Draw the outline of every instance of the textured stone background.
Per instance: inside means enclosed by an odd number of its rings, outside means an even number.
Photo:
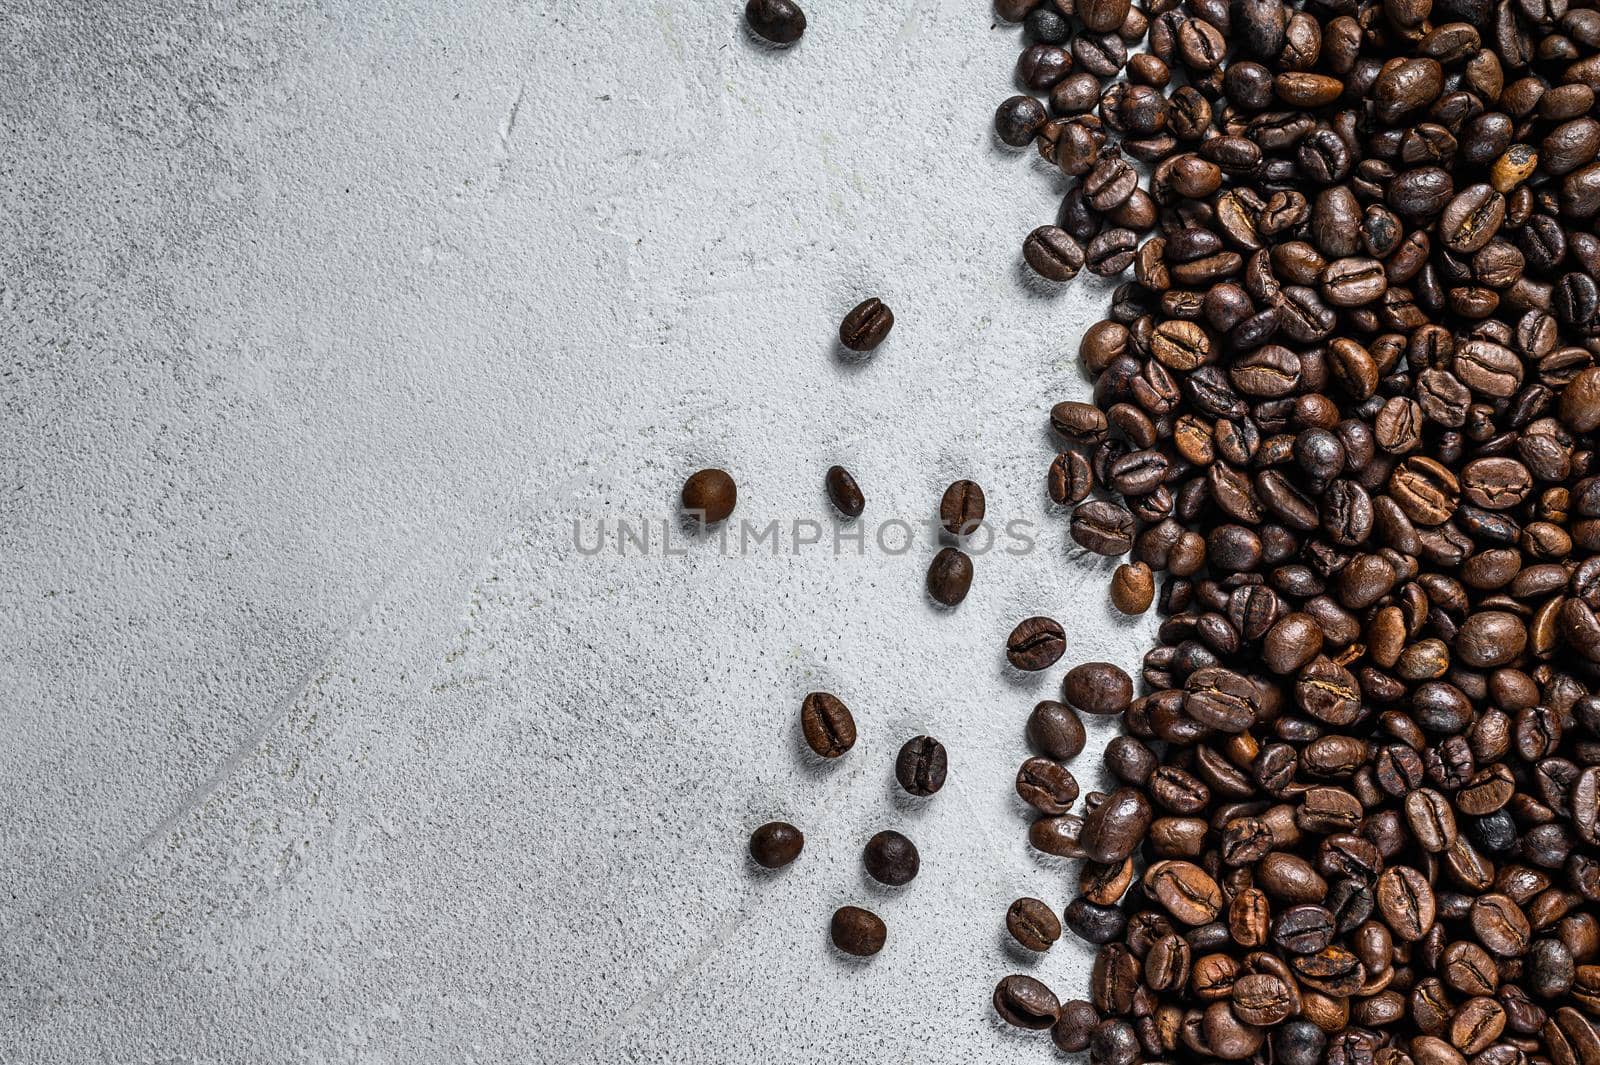
[[[999,648],[1014,621],[1043,611],[1068,623],[1072,657],[1136,663],[1140,635],[1103,606],[1108,566],[1074,549],[1042,494],[1048,404],[1087,393],[1072,354],[1106,287],[1036,288],[1019,267],[1019,238],[1053,213],[1056,188],[1040,160],[997,147],[988,127],[1019,45],[982,0],[810,4],[811,32],[787,53],[752,43],[731,0],[208,3],[14,0],[0,16],[0,1061],[8,1062],[671,1062],[1051,1059],[1049,1041],[1001,1029],[986,1003],[997,976],[1028,964],[1003,944],[1003,907],[1023,891],[1064,904],[1073,870],[1030,853],[1012,780],[1026,712],[1061,676],[1011,673]],[[739,477],[743,518],[822,518],[821,472],[837,460],[858,472],[874,519],[923,516],[957,475],[985,485],[992,515],[1038,522],[1036,552],[981,557],[972,597],[955,612],[936,611],[920,590],[929,544],[902,554],[725,557],[706,539],[669,558],[578,554],[571,523],[669,515],[684,474],[717,463]],[[821,769],[800,758],[796,706],[819,686],[854,706],[864,738],[843,762]],[[921,805],[896,797],[889,766],[900,741],[925,730],[951,747],[951,784]],[[898,892],[865,883],[857,855],[868,834],[895,824],[921,844],[923,874]],[[895,334],[870,363],[837,358],[836,320],[869,292],[897,310]],[[826,918],[843,901],[865,901],[889,921],[889,948],[867,965],[832,952]],[[751,826],[782,815],[808,831],[803,859],[775,876],[752,870],[743,850]],[[1076,987],[1087,955],[1062,946],[1035,967],[1064,991]],[[1077,771],[1094,787],[1105,722]]]

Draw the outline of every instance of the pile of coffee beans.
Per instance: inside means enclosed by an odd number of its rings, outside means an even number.
[[[1588,0],[1016,0],[998,0],[1000,16],[1026,25],[1016,95],[994,117],[1003,143],[1036,148],[1067,180],[1058,220],[1024,239],[1023,259],[1048,281],[1131,272],[1079,346],[1094,402],[1060,402],[1049,416],[1065,447],[1048,472],[1050,498],[1071,506],[1070,537],[1087,552],[1124,558],[1110,594],[1120,612],[1160,611],[1159,643],[1143,659],[1141,694],[1117,667],[1095,662],[1068,672],[1061,699],[1034,708],[1018,791],[1040,813],[1028,836],[1040,851],[1082,861],[1077,894],[1058,923],[1098,948],[1087,995],[1064,1003],[1036,977],[1007,975],[993,993],[997,1014],[1101,1065],[1216,1060],[1316,1065],[1600,1065],[1600,696],[1600,484],[1594,451],[1600,420],[1600,160],[1600,11]],[[1063,764],[1083,749],[1082,713],[1119,715],[1123,732],[1103,755],[1116,787],[1082,795]],[[1049,905],[1029,897],[1012,904],[1005,923],[1022,946],[1045,951],[1061,934]]]

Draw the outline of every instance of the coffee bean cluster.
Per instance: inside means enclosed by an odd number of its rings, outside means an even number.
[[[1214,1060],[1316,1065],[1600,1065],[1600,637],[1600,485],[1594,452],[1600,420],[1600,160],[1600,9],[1580,0],[998,0],[1001,17],[1026,24],[1017,95],[998,107],[994,128],[1005,144],[1035,147],[1067,180],[1058,220],[1024,239],[1023,259],[1047,281],[1130,274],[1079,347],[1094,401],[1058,403],[1049,416],[1064,445],[1047,476],[1051,499],[1071,507],[1070,538],[1088,552],[1122,559],[1110,595],[1120,612],[1160,611],[1159,644],[1144,657],[1139,695],[1122,669],[1094,662],[1069,671],[1061,698],[1035,707],[1017,792],[1039,812],[1028,838],[1042,852],[1083,861],[1076,896],[1059,919],[1041,899],[1018,899],[1005,921],[1023,947],[1047,950],[1064,928],[1099,948],[1086,997],[1065,1002],[1034,976],[1006,976],[993,994],[997,1014],[1101,1065]],[[1123,732],[1103,755],[1116,787],[1082,796],[1063,763],[1083,749],[1082,713],[1119,715]]]
[[[855,746],[858,736],[855,718],[843,701],[829,692],[810,692],[801,703],[800,724],[806,746],[819,758],[830,760],[842,757]],[[907,795],[929,797],[944,787],[949,760],[944,745],[931,736],[921,735],[907,740],[898,751],[894,766],[895,778]],[[865,870],[875,881],[894,888],[909,884],[920,870],[920,855],[913,841],[898,831],[884,830],[869,838],[861,856]],[[859,957],[870,957],[882,950],[887,940],[887,925],[877,913],[849,904],[835,911],[830,923],[830,938],[839,951]],[[788,822],[774,821],[759,826],[750,837],[749,850],[752,860],[765,869],[780,869],[798,859],[804,846],[804,832]],[[830,473],[830,486],[838,479]]]

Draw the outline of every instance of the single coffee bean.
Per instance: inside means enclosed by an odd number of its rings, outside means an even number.
[[[1132,615],[1142,614],[1150,608],[1154,599],[1155,588],[1153,574],[1148,564],[1142,562],[1120,564],[1113,575],[1110,594],[1113,605],[1122,613]]]
[[[1015,1026],[1027,1029],[1044,1030],[1055,1024],[1059,1013],[1059,1003],[1055,994],[1041,982],[1030,976],[1015,974],[1003,978],[996,987],[993,998],[994,1008],[1003,1020]]]
[[[819,756],[830,759],[840,757],[854,746],[857,736],[855,723],[851,713],[844,703],[830,693],[812,691],[802,701],[801,718],[802,731],[808,746]]]
[[[1073,540],[1083,547],[1095,553],[1110,556],[1124,555],[1132,548],[1134,532],[1134,516],[1123,507],[1103,500],[1092,500],[1075,507],[1071,519],[1070,531]]]
[[[684,511],[705,525],[717,524],[727,519],[735,508],[737,497],[736,486],[731,476],[724,470],[711,468],[698,471],[687,479],[682,488],[681,500]]]
[[[1036,705],[1029,717],[1026,730],[1029,741],[1040,753],[1059,762],[1069,761],[1082,752],[1086,742],[1085,729],[1077,714],[1062,702],[1042,701]]]
[[[1119,862],[1128,857],[1142,841],[1152,821],[1152,812],[1147,800],[1139,791],[1125,787],[1117,789],[1098,806],[1090,810],[1083,822],[1080,843],[1089,859],[1102,863]]]
[[[920,735],[907,740],[898,753],[895,765],[896,778],[902,788],[909,794],[921,797],[932,796],[944,786],[948,765],[947,751],[942,743],[930,736]]]
[[[882,883],[892,886],[902,886],[914,879],[920,867],[920,859],[916,848],[910,840],[902,834],[891,830],[886,830],[876,834],[868,841],[863,853],[864,866],[872,877]]]
[[[864,510],[864,498],[858,485],[852,474],[841,466],[836,465],[829,468],[825,478],[825,484],[828,495],[833,505],[839,512],[847,517],[858,517]]]
[[[878,347],[888,335],[894,324],[894,316],[891,310],[876,297],[871,297],[860,303],[847,314],[841,323],[839,333],[841,343],[850,350],[863,353],[872,351]]]
[[[1068,1052],[1078,1052],[1088,1048],[1092,1034],[1100,1021],[1099,1013],[1092,1003],[1082,1000],[1073,1000],[1061,1004],[1059,1017],[1052,1029],[1052,1040],[1059,1049]]]
[[[806,18],[802,10],[791,0],[748,0],[745,7],[745,16],[750,29],[764,39],[775,44],[788,45],[797,42],[806,30]]]
[[[1093,470],[1087,458],[1076,450],[1058,454],[1049,468],[1047,480],[1047,490],[1053,502],[1062,505],[1081,502],[1087,497],[1094,484]]]
[[[986,512],[985,496],[981,487],[971,480],[958,480],[949,485],[942,497],[939,509],[941,524],[946,531],[955,536],[967,535],[975,531],[981,524]]]
[[[1064,282],[1076,277],[1085,264],[1084,248],[1069,233],[1055,225],[1044,225],[1033,230],[1024,241],[1023,248],[1024,259],[1037,275],[1051,281]],[[1058,146],[1058,158],[1061,150]]]
[[[1073,667],[1063,680],[1063,693],[1067,704],[1081,712],[1098,715],[1115,715],[1125,712],[1132,701],[1132,681],[1125,671],[1113,664],[1102,662],[1089,662]]]
[[[1048,617],[1033,617],[1022,620],[1012,631],[1007,640],[1006,655],[1011,664],[1018,669],[1030,671],[1042,670],[1054,664],[1064,652],[1066,644],[1065,634],[1060,624]]]
[[[1504,894],[1490,893],[1479,897],[1473,902],[1469,918],[1474,933],[1480,943],[1491,953],[1501,957],[1513,957],[1521,955],[1527,946],[1531,930],[1526,916],[1516,902]]]
[[[885,944],[888,932],[884,923],[875,913],[855,906],[845,906],[835,911],[831,921],[830,932],[832,941],[839,950],[858,957],[870,957],[880,952]]]
[[[1058,763],[1036,755],[1024,761],[1018,772],[1015,785],[1018,795],[1031,806],[1047,815],[1055,816],[1068,812],[1079,795],[1079,786],[1071,773]]]
[[[1007,929],[1016,941],[1024,947],[1037,952],[1047,951],[1060,937],[1062,929],[1060,921],[1048,905],[1035,898],[1025,897],[1015,900],[1008,909],[1006,916]]]
[[[1023,148],[1034,140],[1047,121],[1045,106],[1032,96],[1018,95],[1007,99],[997,109],[994,122],[996,133],[1002,142],[1012,147]]]
[[[749,846],[751,857],[764,868],[775,869],[788,865],[800,855],[804,841],[803,833],[793,825],[783,822],[770,822],[757,828],[752,834]]]
[[[1421,872],[1406,866],[1391,866],[1379,877],[1376,889],[1377,904],[1385,922],[1397,937],[1408,942],[1419,940],[1433,928],[1436,911],[1434,892]]]
[[[930,565],[926,582],[927,590],[932,598],[943,605],[952,607],[961,603],[969,592],[973,575],[973,566],[969,556],[955,548],[945,547],[937,554]]]

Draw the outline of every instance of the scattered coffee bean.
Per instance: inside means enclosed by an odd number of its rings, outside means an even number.
[[[852,714],[842,701],[827,692],[811,692],[802,701],[801,716],[802,731],[808,746],[819,756],[830,759],[840,757],[854,746],[857,736],[855,723]]]
[[[900,786],[909,794],[921,797],[932,796],[944,786],[948,765],[946,749],[942,743],[930,736],[916,736],[906,742],[901,748],[896,759],[895,774]]]
[[[854,906],[844,906],[835,911],[831,921],[830,932],[832,941],[837,948],[845,953],[859,957],[870,957],[880,952],[886,943],[887,929],[882,919],[870,911]]]
[[[982,488],[971,480],[959,480],[949,485],[942,497],[939,509],[941,523],[944,529],[953,536],[963,536],[974,532],[983,521],[986,511],[985,497]]]
[[[994,1008],[1001,1018],[1014,1026],[1038,1030],[1048,1029],[1056,1023],[1059,1007],[1057,997],[1043,983],[1030,976],[1015,974],[1006,977],[999,982],[993,996]]]
[[[920,861],[916,847],[909,839],[900,833],[890,830],[877,833],[868,841],[863,853],[863,862],[869,874],[879,882],[892,886],[902,886],[914,879],[919,869]]]
[[[687,479],[682,489],[681,500],[684,511],[706,525],[720,523],[731,515],[736,505],[737,493],[734,481],[728,473],[720,469],[711,468],[698,471]]]
[[[1122,613],[1130,615],[1142,614],[1150,608],[1154,599],[1154,579],[1150,567],[1143,561],[1119,565],[1113,575],[1110,594],[1113,605]]]
[[[956,606],[965,599],[970,589],[973,575],[973,567],[970,557],[956,548],[946,547],[937,554],[930,565],[927,577],[927,589],[931,597],[945,606]]]
[[[782,45],[792,44],[799,40],[806,28],[806,18],[802,10],[791,0],[748,0],[745,7],[745,16],[748,24],[755,33],[769,42]]]
[[[847,517],[859,517],[864,508],[864,498],[858,485],[852,474],[841,466],[835,465],[828,470],[825,479],[825,485],[830,501],[839,512]]]
[[[878,347],[888,335],[894,324],[894,316],[891,310],[876,297],[871,297],[859,304],[847,314],[841,323],[839,333],[841,343],[850,350],[863,353],[872,351]]]
[[[1035,273],[1049,281],[1064,282],[1076,277],[1085,264],[1084,248],[1069,233],[1055,225],[1044,225],[1033,230],[1024,241],[1023,252],[1025,260]]]
[[[1046,756],[1059,762],[1068,762],[1082,752],[1086,742],[1086,733],[1081,720],[1071,708],[1060,702],[1042,701],[1034,707],[1027,724],[1027,736],[1034,748]]]
[[[784,822],[770,822],[757,828],[751,836],[749,848],[752,858],[761,866],[770,869],[780,868],[794,861],[800,854],[804,841],[803,834],[794,826]]]
[[[1061,937],[1061,924],[1054,912],[1047,904],[1035,898],[1023,897],[1013,902],[1007,911],[1006,920],[1007,929],[1016,941],[1027,949],[1039,952],[1047,951]]]
[[[1128,709],[1132,699],[1132,681],[1123,670],[1111,663],[1091,662],[1072,667],[1063,681],[1063,691],[1066,702],[1079,711],[1099,715],[1121,714]]]
[[[1066,644],[1065,634],[1060,624],[1048,617],[1031,617],[1019,622],[1007,639],[1006,654],[1011,664],[1018,669],[1029,671],[1042,670],[1054,664],[1064,652]]]

